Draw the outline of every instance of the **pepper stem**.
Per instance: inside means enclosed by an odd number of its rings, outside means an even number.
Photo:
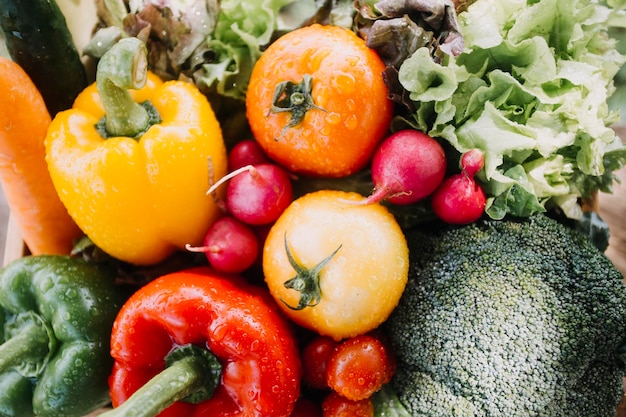
[[[187,345],[178,348],[168,355],[166,362],[168,366],[139,389],[128,399],[116,408],[99,415],[102,417],[154,417],[176,402],[183,400],[194,403],[198,403],[211,397],[220,379],[221,371],[221,366],[214,355],[207,350],[191,345]]]
[[[9,337],[0,347],[0,374],[11,368],[15,368],[22,375],[28,377],[37,377],[45,367],[53,353],[56,342],[51,330],[40,317],[30,312],[19,315],[14,322],[9,325],[8,330]]]
[[[149,112],[140,104],[134,101],[127,89],[139,89],[146,85],[148,64],[146,44],[136,37],[127,37],[120,40],[109,49],[102,57],[97,66],[96,83],[102,104],[105,110],[105,128],[108,136],[118,136],[135,137],[146,131],[150,125],[151,118]]]

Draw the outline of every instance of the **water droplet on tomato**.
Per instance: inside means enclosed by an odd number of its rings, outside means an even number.
[[[353,75],[340,73],[335,76],[332,80],[332,84],[335,88],[339,90],[344,94],[351,94],[355,92],[356,88],[356,81]]]
[[[309,59],[307,63],[311,71],[314,72],[318,71],[321,68],[326,57],[332,53],[332,48],[326,47],[320,47],[320,48],[311,53]]]
[[[341,121],[341,116],[340,114],[335,112],[330,112],[332,113],[328,113],[325,117],[325,121],[328,123],[332,125],[336,125],[340,123]]]
[[[337,256],[337,257],[334,261],[335,265],[338,266],[343,266],[347,264],[348,262],[347,258],[344,256]]]
[[[358,124],[358,120],[356,116],[357,115],[350,115],[344,120],[344,124],[347,129],[350,130],[354,130],[357,128]]]
[[[357,56],[350,56],[346,58],[346,62],[351,66],[355,66],[359,64],[360,58]]]

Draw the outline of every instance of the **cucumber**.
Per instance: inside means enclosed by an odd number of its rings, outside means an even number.
[[[52,117],[58,112],[70,108],[79,92],[87,86],[87,76],[85,67],[81,60],[63,14],[54,0],[0,0],[0,27],[4,33],[7,50],[12,60],[19,64],[30,77],[40,92]]]

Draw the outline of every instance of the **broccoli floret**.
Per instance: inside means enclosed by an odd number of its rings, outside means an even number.
[[[436,227],[406,231],[411,257],[409,282],[398,306],[384,325],[398,356],[398,371],[389,385],[411,416],[456,416],[505,417],[530,416],[614,417],[623,392],[622,383],[625,368],[617,351],[623,345],[626,334],[626,288],[623,277],[606,256],[577,231],[542,214],[525,219],[496,221],[486,220],[462,227]]]

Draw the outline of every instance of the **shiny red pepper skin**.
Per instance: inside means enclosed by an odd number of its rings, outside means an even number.
[[[208,268],[200,267],[166,275],[151,282],[134,293],[120,311],[112,329],[111,353],[116,363],[109,381],[112,403],[116,408],[152,377],[164,369],[164,359],[171,350],[179,345],[192,344],[209,349],[222,364],[222,375],[213,397],[198,404],[176,402],[161,413],[159,417],[208,416],[215,417],[238,416],[286,417],[291,414],[300,390],[301,367],[295,339],[290,326],[262,290],[249,288],[244,283],[221,276]]]

